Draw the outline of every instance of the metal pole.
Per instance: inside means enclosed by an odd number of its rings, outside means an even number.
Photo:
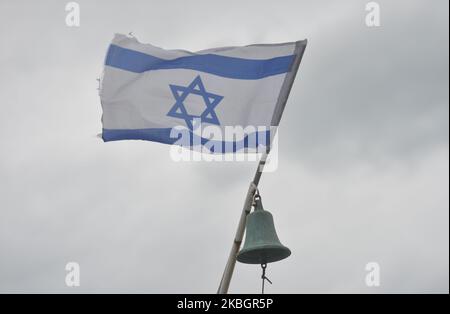
[[[251,182],[250,186],[246,197],[236,233],[224,272],[217,293],[220,294],[227,294],[228,290],[234,270],[235,265],[236,261],[236,257],[239,251],[242,241],[245,229],[246,218],[251,209],[254,194],[256,190],[256,186]]]
[[[227,294],[236,262],[236,257],[239,251],[245,230],[247,215],[250,213],[254,195],[260,180],[266,160],[270,151],[270,145],[260,160],[253,180],[251,183],[246,197],[236,233],[228,259],[217,293],[222,294]],[[272,126],[278,126],[282,115],[291,89],[303,55],[305,49],[307,44],[307,40],[296,42],[295,48],[294,52],[296,56],[290,71],[286,76],[283,83],[282,89],[280,93],[271,123]]]
[[[268,153],[267,151],[262,157],[259,163],[253,180],[250,184],[244,204],[243,208],[238,225],[234,240],[222,278],[217,293],[220,294],[227,294],[231,280],[236,262],[236,257],[239,251],[243,238],[245,230],[246,222],[247,215],[250,213],[254,195],[256,191]]]

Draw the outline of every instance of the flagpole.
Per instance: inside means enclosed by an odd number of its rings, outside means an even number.
[[[217,293],[220,294],[227,294],[234,270],[236,262],[236,257],[239,251],[243,238],[246,226],[246,219],[251,210],[254,195],[256,191],[271,147],[269,145],[267,149],[263,154],[260,160],[255,174],[253,180],[250,184],[246,197],[232,246],[220,283]],[[297,72],[305,49],[307,44],[307,40],[296,42],[295,51],[296,56],[290,72],[286,75],[272,119],[271,124],[273,126],[278,126],[282,116],[285,106]]]
[[[245,230],[246,224],[246,219],[251,210],[254,195],[257,189],[258,184],[260,180],[264,165],[268,155],[269,151],[266,151],[259,162],[253,181],[250,184],[245,200],[243,208],[238,225],[235,236],[229,256],[217,293],[220,294],[224,294],[228,293],[229,287],[234,270],[236,262],[236,257],[239,251],[243,238]]]

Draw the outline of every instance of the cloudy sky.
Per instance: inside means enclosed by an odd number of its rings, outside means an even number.
[[[274,215],[279,237],[294,252],[290,258],[268,266],[268,277],[275,283],[266,289],[272,293],[449,293],[449,99],[448,0],[381,1],[381,27],[370,28],[365,25],[365,1],[129,1],[78,1],[81,9],[80,27],[67,27],[65,1],[24,1],[0,0],[0,109],[0,292],[81,292],[214,293],[220,281],[249,182],[255,170],[256,163],[173,162],[167,145],[140,141],[102,142],[96,135],[101,132],[101,112],[96,79],[100,75],[107,47],[114,33],[133,33],[140,41],[171,49],[180,48],[194,51],[213,47],[291,41],[309,38],[308,46],[281,123],[278,171],[264,174],[260,186],[265,205]],[[236,293],[258,293],[260,289],[260,268],[238,263],[229,291]],[[74,261],[81,265],[81,287],[65,287],[65,264]],[[377,262],[381,268],[381,286],[369,288],[365,285],[366,263]]]

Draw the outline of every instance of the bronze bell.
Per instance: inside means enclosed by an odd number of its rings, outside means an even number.
[[[246,227],[246,236],[244,246],[237,256],[237,261],[248,264],[264,264],[278,261],[288,257],[292,252],[280,242],[277,235],[274,224],[273,217],[271,213],[263,209],[260,195],[258,193],[255,197],[255,210],[247,216]]]

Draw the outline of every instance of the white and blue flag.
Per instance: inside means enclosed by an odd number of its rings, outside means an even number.
[[[127,140],[132,139],[154,141],[169,144],[179,144],[180,133],[172,130],[182,128],[190,135],[196,145],[205,145],[212,140],[225,147],[228,139],[205,137],[194,132],[197,127],[213,126],[221,130],[228,126],[240,126],[246,130],[241,137],[232,139],[234,149],[250,146],[249,136],[264,132],[266,137],[270,127],[277,126],[284,108],[302,56],[306,46],[306,40],[280,44],[253,45],[240,47],[225,47],[193,52],[182,50],[167,50],[139,42],[136,38],[120,34],[116,34],[107,52],[100,93],[103,112],[102,120],[103,126],[102,137],[104,141]],[[261,127],[267,127],[266,131],[261,131]]]

